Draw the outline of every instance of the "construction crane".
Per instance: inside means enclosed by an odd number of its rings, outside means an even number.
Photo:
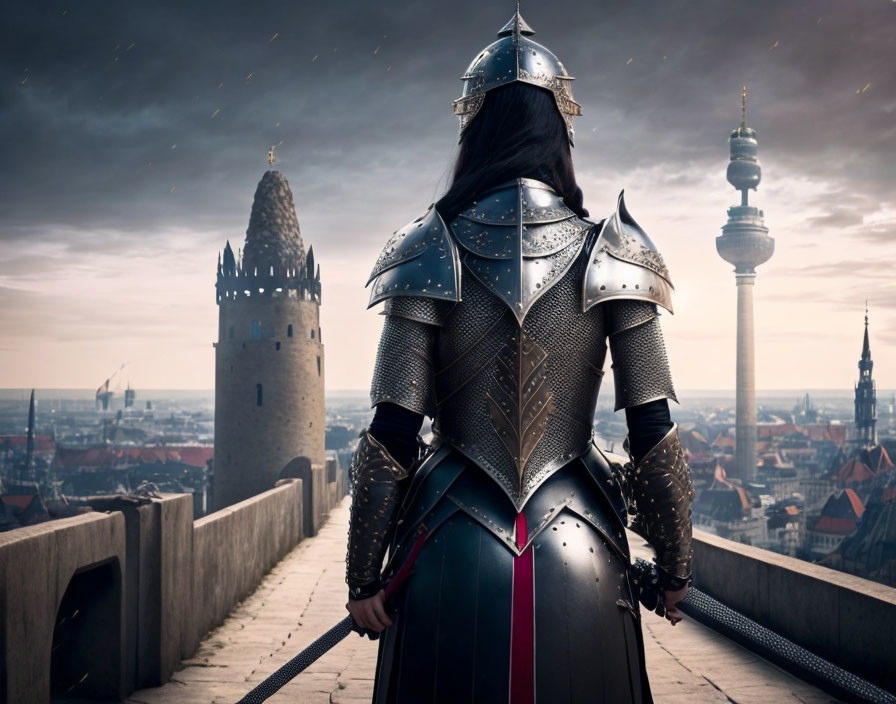
[[[115,390],[111,386],[112,383],[124,368],[126,364],[122,363],[122,365],[105,380],[96,391],[96,404],[97,408],[105,411],[109,409],[110,402]]]

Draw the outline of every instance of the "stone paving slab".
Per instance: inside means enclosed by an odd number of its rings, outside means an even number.
[[[224,623],[206,636],[196,653],[164,686],[135,692],[126,700],[127,704],[234,704],[250,689],[291,658],[345,615],[344,561],[349,501],[347,497],[332,513],[316,537],[303,541],[271,571],[253,594],[235,608]],[[836,700],[688,618],[674,627],[653,614],[644,614],[644,633],[648,670],[656,704],[764,703],[805,704],[832,703]],[[377,644],[352,634],[269,700],[273,704],[359,704],[371,702]],[[645,548],[633,545],[637,554]]]

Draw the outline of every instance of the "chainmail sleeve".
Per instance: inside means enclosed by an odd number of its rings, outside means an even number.
[[[616,393],[615,410],[643,404],[659,399],[668,398],[677,401],[672,382],[656,305],[647,301],[623,299],[605,302],[610,347]]]
[[[447,314],[445,302],[415,297],[397,297],[388,301],[384,312],[386,316],[380,342],[371,385],[370,399],[372,407],[382,402],[389,402],[420,414],[432,416],[434,411],[434,398],[433,381],[436,338],[439,326],[443,324]]]

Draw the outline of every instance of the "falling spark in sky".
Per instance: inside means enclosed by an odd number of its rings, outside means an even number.
[[[177,143],[171,145],[170,150],[175,150],[177,146],[176,144]]]
[[[246,77],[245,80],[249,80],[254,76],[254,72],[250,72]]]
[[[379,46],[377,46],[373,53],[374,55],[378,54],[379,51],[381,47]]]
[[[777,40],[769,47],[769,51],[776,49],[779,45],[779,40]]]
[[[817,21],[817,25],[818,24],[822,23],[823,19],[823,16],[820,16]]]
[[[221,82],[218,85],[218,89],[222,88],[224,84],[225,83]]]
[[[277,39],[279,35],[279,32],[275,32],[271,38],[269,39],[269,43],[270,43]]]
[[[173,193],[175,191],[176,187],[177,186],[172,186],[170,190],[169,189],[169,193]]]
[[[68,11],[67,9],[64,9],[61,14],[64,16],[67,15]]]
[[[386,72],[390,72],[391,71],[392,65],[389,65],[386,70],[388,71]]]
[[[278,122],[276,122],[274,126],[277,127],[279,127],[281,123],[279,120]]]
[[[319,55],[317,54],[312,58],[312,62],[316,62],[317,59]]]
[[[630,59],[626,62],[626,65],[630,65],[633,61],[633,57],[632,58],[628,58]]]
[[[216,109],[211,116],[210,120],[211,119],[213,119],[217,116],[220,111],[220,109]]]
[[[127,47],[126,52],[128,52],[132,50],[136,46],[135,42],[131,42],[131,44]]]
[[[856,94],[858,94],[866,92],[871,86],[871,82],[866,83],[861,89],[856,89]]]

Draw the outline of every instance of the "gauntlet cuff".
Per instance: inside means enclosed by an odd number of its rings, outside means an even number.
[[[363,598],[374,595],[380,588],[380,574],[387,538],[400,497],[399,481],[407,477],[408,473],[368,431],[364,430],[350,468],[352,488],[352,499],[346,563],[347,567],[346,580],[353,598]]]
[[[694,496],[689,470],[682,450],[676,425],[627,474],[625,481],[631,511],[637,514],[632,527],[654,547],[658,567],[673,583],[677,580],[689,580],[691,576],[691,512],[690,503]]]

